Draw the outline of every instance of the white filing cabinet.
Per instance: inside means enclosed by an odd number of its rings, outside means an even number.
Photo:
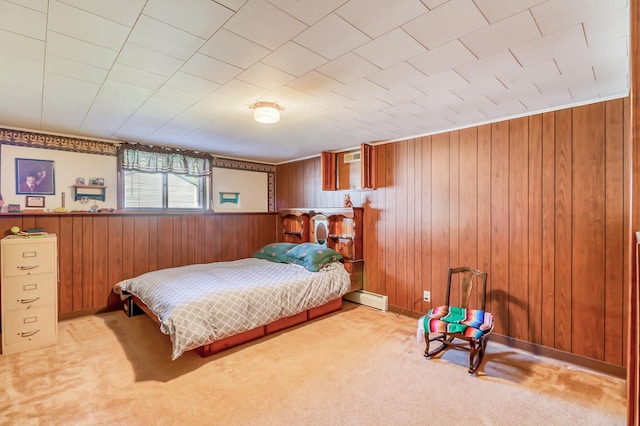
[[[52,345],[57,342],[58,305],[57,300],[57,239],[55,233],[36,237],[25,237],[14,235],[3,238],[0,243],[1,251],[1,277],[2,353],[7,354]]]

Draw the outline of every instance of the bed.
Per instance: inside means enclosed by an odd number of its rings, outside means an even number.
[[[187,351],[195,350],[202,356],[208,356],[226,349],[340,309],[342,305],[342,296],[351,290],[351,278],[344,266],[340,253],[319,244],[308,243],[272,243],[258,250],[253,257],[226,262],[190,265],[153,271],[117,283],[113,289],[126,303],[130,303],[130,311],[137,307],[159,323],[161,332],[169,335],[172,345],[171,359],[175,360]]]

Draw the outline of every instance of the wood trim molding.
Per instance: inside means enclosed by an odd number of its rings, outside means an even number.
[[[631,1],[630,6],[630,123],[631,136],[624,141],[630,146],[626,150],[629,154],[631,181],[629,187],[631,201],[630,205],[629,236],[629,254],[626,260],[630,273],[625,277],[628,284],[629,298],[628,310],[627,353],[627,424],[632,425],[640,425],[640,420],[640,322],[640,284],[639,273],[640,265],[636,264],[635,259],[640,248],[635,242],[635,231],[640,230],[640,199],[632,194],[637,194],[640,187],[640,144],[636,141],[640,141],[640,109],[638,105],[640,97],[640,5],[635,1]]]

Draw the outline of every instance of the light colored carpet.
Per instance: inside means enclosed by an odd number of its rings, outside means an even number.
[[[342,311],[207,358],[188,352],[173,363],[170,359],[170,341],[145,315],[127,318],[121,311],[64,321],[59,324],[59,344],[50,348],[0,356],[0,424],[160,425],[183,424],[252,425],[415,425],[448,424],[521,425],[625,425],[624,381],[491,343],[477,377],[467,374],[467,353],[451,350],[438,359],[426,360],[422,355],[425,346],[416,342],[416,319],[345,302]]]

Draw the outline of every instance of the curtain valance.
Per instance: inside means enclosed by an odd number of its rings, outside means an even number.
[[[123,143],[118,148],[118,170],[133,170],[152,173],[158,172],[163,173],[170,173],[194,176],[207,176],[211,174],[211,158],[209,154],[192,151],[150,146],[131,143]]]

